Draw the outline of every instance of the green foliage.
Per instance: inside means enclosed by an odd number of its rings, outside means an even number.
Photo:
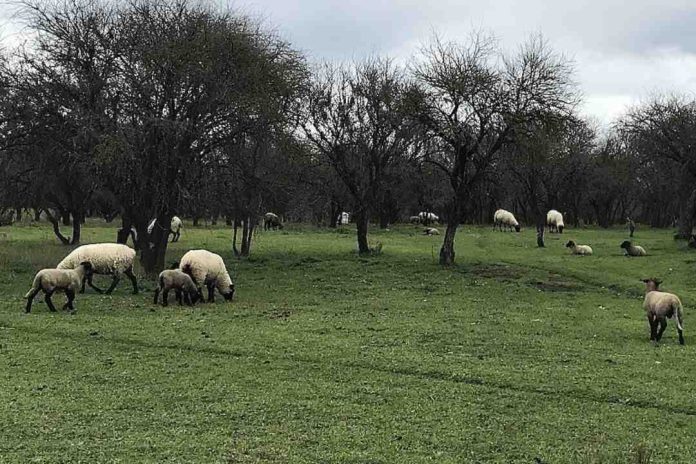
[[[528,227],[519,234],[494,232],[487,227],[462,227],[456,238],[458,264],[443,270],[430,253],[442,238],[422,236],[419,227],[401,225],[388,231],[370,230],[372,238],[384,244],[383,254],[366,259],[355,254],[355,235],[298,226],[258,236],[253,260],[232,259],[229,228],[194,228],[187,224],[180,242],[171,245],[166,262],[177,260],[189,248],[206,248],[223,254],[237,286],[235,301],[186,307],[157,307],[150,302],[155,282],[142,280],[145,292],[134,297],[124,281],[111,296],[88,293],[76,299],[77,314],[49,313],[39,300],[29,316],[22,314],[23,297],[37,268],[55,265],[69,248],[58,245],[45,227],[4,227],[0,247],[0,396],[0,460],[4,463],[49,462],[373,462],[600,463],[695,462],[696,431],[695,340],[691,310],[696,302],[692,276],[696,257],[666,231],[639,229],[634,242],[645,247],[651,256],[634,259],[622,257],[623,230],[581,229],[547,237],[547,248],[536,248],[534,231]],[[650,344],[642,306],[642,276],[661,276],[664,288],[678,294],[686,306],[686,346],[679,346],[671,322],[660,346]],[[84,242],[113,241],[113,226],[88,222],[84,230]],[[570,238],[594,248],[594,257],[571,256],[563,245]]]

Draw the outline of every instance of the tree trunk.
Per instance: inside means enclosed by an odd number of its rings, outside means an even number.
[[[459,221],[450,219],[448,222],[444,238],[439,255],[439,264],[444,266],[453,265],[455,261],[454,239],[459,225]]]
[[[328,224],[328,228],[336,228],[339,221],[339,216],[342,212],[342,206],[336,202],[332,201],[330,207],[330,216]]]
[[[235,256],[239,256],[241,254],[240,253],[237,247],[237,230],[239,226],[239,221],[237,217],[235,217],[233,223],[234,221],[233,230],[233,239],[232,244],[233,252]]]
[[[255,224],[251,217],[247,216],[244,222],[242,232],[242,239],[240,256],[247,257],[250,255],[250,252],[253,234]]]
[[[51,212],[50,209],[46,209],[46,215],[49,221],[52,224],[53,232],[63,245],[70,245],[70,239],[63,236],[60,230],[59,221]]]
[[[61,219],[64,226],[70,226],[71,224],[70,216],[70,212],[66,210],[61,209],[60,212]]]
[[[154,275],[162,271],[165,266],[165,259],[169,235],[169,227],[160,227],[160,224],[171,224],[172,213],[164,213],[157,216],[155,227],[153,227],[152,233],[148,236],[146,223],[140,224],[138,231],[140,237],[149,237],[140,248],[141,253],[140,262],[145,272],[150,275]]]
[[[538,214],[536,218],[537,243],[537,246],[541,248],[545,247],[544,238],[546,218],[544,214]]]
[[[80,244],[81,232],[81,227],[84,221],[84,214],[77,212],[72,212],[72,232],[71,245]]]
[[[41,218],[41,214],[42,210],[39,208],[35,208],[34,211],[34,220],[35,222],[39,222]]]
[[[691,190],[688,196],[684,195],[685,199],[680,202],[680,211],[678,223],[678,231],[674,239],[687,239],[691,237],[694,221],[694,207],[696,204],[696,190]]]
[[[358,251],[361,254],[365,254],[371,252],[368,243],[368,236],[369,216],[367,211],[362,211],[356,214],[356,227],[357,231]]]
[[[17,222],[21,222],[22,218],[22,209],[21,207],[17,207],[15,211],[15,221]]]

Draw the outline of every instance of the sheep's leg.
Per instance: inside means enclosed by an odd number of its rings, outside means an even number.
[[[137,280],[134,274],[133,273],[132,268],[130,268],[126,270],[125,269],[124,273],[130,280],[133,286],[133,294],[138,294],[139,289],[138,288]]]
[[[679,341],[680,345],[684,345],[685,343],[683,335],[683,330],[678,328],[677,330],[678,332]]]
[[[51,297],[54,292],[55,291],[50,291],[45,293],[45,301],[51,312],[55,312],[57,311],[51,299]]]
[[[67,289],[66,289],[65,293],[67,300],[67,301],[63,307],[63,310],[68,309],[69,309],[74,312],[74,306],[73,301],[75,297],[75,293],[73,290]]]
[[[162,297],[162,305],[164,306],[168,306],[168,298],[169,290],[170,289],[166,288],[163,290]]]
[[[28,299],[27,304],[25,309],[25,313],[30,313],[33,301],[33,300],[40,290],[40,288],[37,288],[32,290],[28,297]]]
[[[107,294],[111,294],[119,282],[120,280],[120,275],[118,274],[114,274],[113,277],[112,283],[105,293]]]
[[[655,342],[656,338],[657,326],[657,321],[654,320],[652,315],[648,315],[648,319],[650,326],[650,340]]]
[[[667,322],[664,318],[659,321],[660,328],[658,334],[657,332],[656,341],[659,342],[667,326]],[[657,326],[657,322],[656,320],[655,326]]]
[[[175,289],[175,296],[176,300],[180,306],[183,305],[182,298],[182,291],[179,289]]]
[[[187,291],[183,293],[184,302],[189,306],[193,306],[193,304],[190,293]]]
[[[156,305],[158,303],[158,299],[160,291],[160,289],[159,285],[158,285],[155,290],[154,295],[154,299],[153,303]]]
[[[98,293],[100,294],[104,293],[104,291],[94,285],[92,279],[93,279],[93,275],[90,275],[86,277],[87,284],[92,288]],[[83,289],[82,293],[84,293],[84,280],[83,283]]]
[[[208,301],[209,303],[213,303],[214,301],[214,297],[215,289],[214,285],[210,284],[207,284],[208,294]]]

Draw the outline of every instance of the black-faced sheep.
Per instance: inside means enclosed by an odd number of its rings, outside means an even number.
[[[177,269],[170,269],[160,272],[158,279],[158,285],[155,290],[154,297],[154,304],[158,304],[158,298],[161,291],[162,293],[162,306],[168,306],[168,294],[171,289],[175,290],[176,300],[181,306],[183,301],[190,306],[203,299],[203,295],[193,281],[191,276]]]
[[[564,227],[563,217],[561,213],[556,210],[552,210],[548,211],[547,216],[547,224],[549,227],[550,232],[557,232],[561,234],[563,233]]]
[[[645,284],[645,297],[643,306],[646,312],[651,331],[650,340],[655,342],[659,342],[666,327],[668,318],[673,318],[676,323],[680,345],[684,345],[683,328],[683,307],[679,298],[673,294],[659,291],[660,280],[652,278],[642,280]],[[658,324],[660,327],[658,332]]]
[[[268,212],[263,215],[264,221],[264,230],[270,230],[283,229],[283,225],[279,217],[275,214],[271,212]]]
[[[51,311],[55,313],[56,309],[52,302],[51,297],[56,291],[63,291],[68,299],[62,309],[68,308],[74,311],[73,301],[76,293],[81,287],[85,278],[91,275],[92,270],[92,266],[90,262],[85,261],[80,263],[75,269],[44,269],[38,272],[35,277],[31,288],[25,295],[27,302],[25,310],[28,314],[31,310],[33,300],[39,291],[43,291],[45,295],[45,301]]]
[[[216,288],[226,300],[232,300],[235,291],[235,287],[226,269],[224,262],[220,256],[205,250],[189,250],[182,258],[179,264],[179,269],[192,277],[193,281],[198,288],[199,292],[201,291],[200,285],[205,285],[208,290],[208,302],[214,302],[214,292]]]
[[[640,246],[633,245],[630,241],[626,240],[621,243],[620,248],[624,249],[625,256],[637,257],[642,256],[646,256],[647,254],[644,248]]]
[[[126,245],[110,243],[95,244],[83,245],[75,249],[62,260],[57,266],[58,269],[75,269],[81,262],[88,261],[92,264],[93,271],[83,279],[82,285],[80,293],[83,293],[85,288],[85,282],[96,291],[99,293],[105,293],[93,284],[92,279],[93,274],[112,275],[113,279],[111,286],[106,290],[105,294],[110,294],[114,289],[120,280],[121,273],[127,275],[132,282],[134,295],[138,293],[138,289],[136,277],[133,273],[133,267],[136,251]]]
[[[587,245],[580,245],[576,244],[573,240],[567,242],[565,246],[570,249],[572,254],[579,255],[592,255],[593,251],[591,247]]]
[[[520,226],[518,222],[512,213],[503,209],[498,209],[494,214],[494,230],[497,226],[501,232],[504,226],[511,230],[514,228],[516,232],[520,232]]]

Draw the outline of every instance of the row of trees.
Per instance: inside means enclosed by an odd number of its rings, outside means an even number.
[[[132,226],[137,230],[142,263],[147,272],[163,268],[167,242],[166,229],[157,226],[147,234],[150,218],[167,225],[173,215],[226,220],[233,228],[232,249],[242,257],[250,253],[254,228],[263,212],[271,210],[295,220],[312,221],[335,227],[339,212],[352,211],[356,223],[358,251],[369,254],[368,224],[375,220],[383,227],[421,210],[437,212],[447,224],[439,262],[454,263],[454,235],[461,222],[489,222],[494,210],[503,206],[537,228],[538,246],[543,246],[545,212],[552,207],[565,211],[571,223],[596,223],[605,227],[630,215],[658,227],[668,225],[678,216],[680,235],[689,236],[696,210],[695,169],[691,147],[696,121],[695,103],[679,98],[657,98],[636,108],[605,135],[575,113],[579,97],[569,61],[549,48],[541,37],[533,37],[513,53],[504,53],[493,38],[478,32],[463,44],[434,39],[404,67],[385,57],[351,63],[308,65],[304,56],[284,40],[247,17],[187,0],[134,0],[113,3],[93,0],[27,1],[21,5],[30,38],[26,45],[0,56],[0,204],[7,209],[43,209],[62,243],[79,243],[81,225],[87,215],[120,216],[123,242]],[[72,225],[68,238],[61,231],[61,225]]]

